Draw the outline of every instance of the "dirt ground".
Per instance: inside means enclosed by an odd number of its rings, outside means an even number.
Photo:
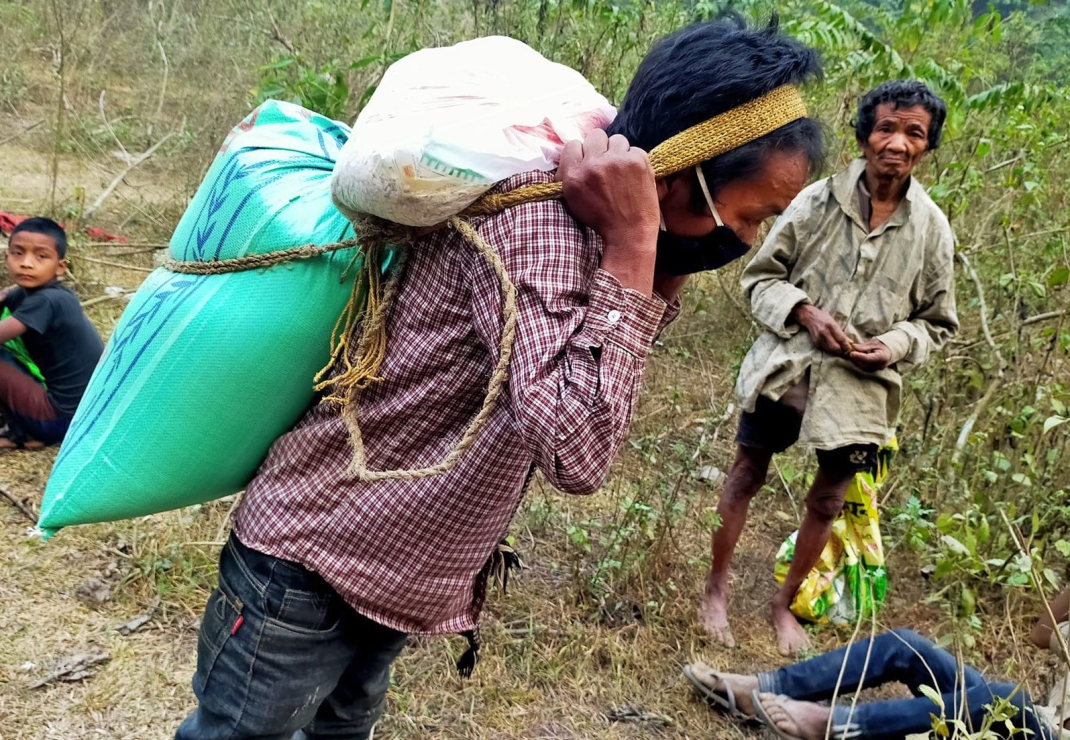
[[[712,647],[696,622],[698,595],[708,562],[708,530],[698,523],[699,514],[716,504],[717,488],[691,479],[685,483],[690,499],[667,554],[641,569],[639,582],[618,588],[617,598],[649,600],[634,607],[592,599],[583,587],[591,566],[565,536],[569,525],[610,517],[620,503],[615,487],[639,475],[639,454],[628,452],[604,492],[585,499],[563,498],[537,480],[512,530],[527,569],[506,595],[493,591],[485,614],[483,658],[471,680],[459,679],[452,665],[465,647],[462,639],[416,639],[397,664],[387,712],[377,738],[751,738],[759,735],[726,721],[695,698],[680,675],[684,664],[700,657],[720,669],[750,672],[779,666],[764,608],[774,590],[773,559],[778,544],[798,524],[795,504],[780,486],[760,494],[736,559],[732,616],[739,647],[729,650]],[[0,740],[167,739],[195,703],[189,683],[195,666],[196,626],[210,589],[233,498],[138,520],[67,529],[47,543],[35,536],[25,515],[8,500],[0,499]],[[731,391],[731,355],[708,336],[740,336],[741,319],[721,289],[733,281],[702,277],[691,296],[708,309],[690,311],[655,350],[632,440],[683,432],[701,419],[724,410]],[[981,603],[984,613],[1009,617],[991,621],[973,658],[984,669],[1026,681],[1033,690],[1043,688],[1054,672],[1054,660],[1025,646],[1026,607],[1016,603]],[[938,631],[941,608],[923,601],[933,590],[912,555],[900,549],[890,557],[891,591],[880,627],[910,626],[925,634]],[[44,203],[51,183],[40,157],[18,141],[0,147],[0,210],[28,212]],[[55,452],[14,452],[0,458],[0,488],[36,511]],[[161,171],[145,168],[121,187],[122,198],[159,218],[182,188],[168,186]],[[106,286],[135,287],[145,271],[82,262],[79,290],[89,299]],[[109,178],[78,165],[73,157],[62,164],[60,192],[68,194],[83,186],[90,201]],[[31,687],[74,653],[107,656],[79,680]],[[732,456],[730,413],[707,454],[710,463],[725,470]],[[90,313],[106,336],[122,310],[120,302],[101,302]],[[849,632],[826,629],[813,633],[817,649],[835,648],[850,639]],[[141,629],[124,636],[115,628],[148,611],[153,616]],[[102,215],[103,226],[121,225],[114,211]],[[129,263],[145,269],[151,258],[143,254]]]

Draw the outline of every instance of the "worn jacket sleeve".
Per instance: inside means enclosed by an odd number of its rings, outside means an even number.
[[[517,428],[540,470],[553,485],[566,493],[589,494],[601,487],[615,455],[625,439],[641,383],[647,351],[660,329],[667,304],[657,296],[648,297],[623,288],[613,276],[598,268],[601,244],[593,232],[582,230],[557,203],[528,204],[512,209],[513,220],[500,254],[516,287],[518,322],[509,373],[508,393]],[[473,298],[477,330],[493,356],[497,357],[502,327],[498,281],[487,271],[476,271]]]
[[[890,330],[877,338],[890,348],[892,362],[902,374],[925,362],[933,352],[939,351],[958,331],[959,325],[956,308],[954,284],[954,240],[949,226],[944,224],[934,232],[934,246],[929,255],[923,274],[923,288],[920,301],[913,308],[909,319],[894,324]]]
[[[792,309],[799,304],[809,302],[807,294],[789,281],[789,276],[797,258],[798,248],[796,221],[799,211],[793,204],[777,220],[760,249],[744,270],[741,281],[743,291],[750,303],[753,316],[759,323],[782,338],[790,338],[799,330],[796,325],[786,325]]]

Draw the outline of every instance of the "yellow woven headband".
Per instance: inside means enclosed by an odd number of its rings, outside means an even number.
[[[656,147],[648,154],[655,176],[659,179],[681,172],[757,139],[791,122],[807,116],[806,108],[798,89],[791,85],[786,85],[677,134]],[[465,217],[494,214],[520,204],[561,198],[563,190],[561,182],[534,184],[503,193],[486,194],[458,215]]]
[[[654,148],[649,155],[654,172],[660,178],[686,170],[757,139],[791,122],[807,116],[807,111],[799,90],[794,85],[785,85],[755,99],[685,130]]]

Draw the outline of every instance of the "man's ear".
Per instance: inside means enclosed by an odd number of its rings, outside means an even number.
[[[656,190],[659,202],[663,200],[669,191],[668,179],[660,179],[656,181]]]
[[[58,278],[62,277],[68,273],[69,269],[68,261],[64,258],[59,260],[57,265],[56,276]]]

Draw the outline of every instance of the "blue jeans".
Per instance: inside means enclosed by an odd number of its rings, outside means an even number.
[[[1034,740],[1052,740],[1053,735],[1046,722],[1034,714],[1028,693],[1011,683],[989,682],[975,669],[965,665],[961,677],[954,656],[911,631],[900,629],[874,637],[868,666],[863,671],[870,640],[861,641],[848,648],[838,650],[768,673],[758,674],[761,691],[782,694],[797,700],[816,702],[832,699],[842,667],[843,674],[838,697],[849,699],[857,687],[870,688],[893,682],[904,683],[917,698],[859,703],[852,711],[849,706],[836,706],[833,715],[834,729],[829,738],[854,737],[869,740],[900,740],[909,734],[927,732],[932,726],[930,714],[940,715],[939,707],[917,690],[922,685],[933,687],[942,695],[948,720],[958,717],[964,700],[963,720],[975,731],[981,727],[986,711],[984,707],[999,698],[1008,698],[1020,710],[1012,721],[1015,727],[1025,727],[1033,731]],[[1005,728],[992,727],[997,734]]]
[[[297,564],[246,548],[232,533],[220,556],[219,585],[209,598],[199,635],[197,668],[192,684],[200,706],[179,726],[175,740],[289,740],[301,730],[309,740],[325,738],[367,739],[380,717],[390,680],[390,666],[406,644],[407,636],[357,614],[322,578]]]

